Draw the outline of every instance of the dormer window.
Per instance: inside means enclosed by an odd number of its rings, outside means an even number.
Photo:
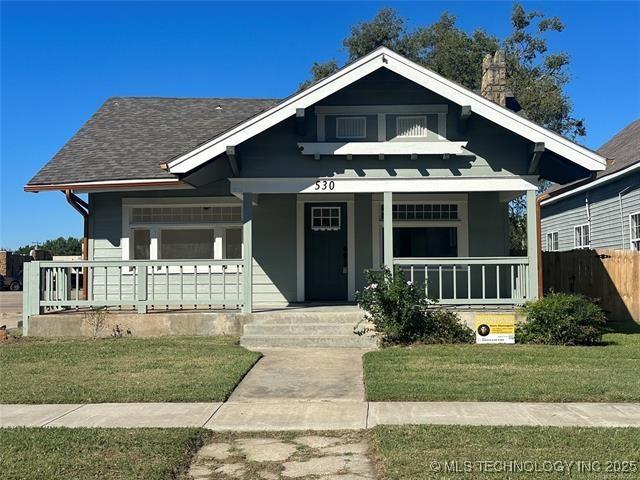
[[[427,137],[427,116],[398,116],[396,119],[396,130],[398,138],[422,138]]]
[[[366,138],[366,117],[336,117],[336,138],[341,139],[362,139]]]

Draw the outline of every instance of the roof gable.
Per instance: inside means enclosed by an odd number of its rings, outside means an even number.
[[[264,112],[249,119],[169,162],[166,167],[172,174],[182,174],[187,173],[225,152],[228,146],[235,146],[296,114],[296,109],[307,108],[358,80],[381,68],[386,68],[462,106],[470,106],[473,113],[484,117],[535,143],[545,143],[545,148],[589,170],[599,171],[604,169],[605,159],[596,153],[589,150],[508,110],[412,61],[384,47],[383,46],[306,89],[286,99]]]

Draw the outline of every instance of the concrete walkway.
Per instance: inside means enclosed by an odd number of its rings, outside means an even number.
[[[54,426],[77,427],[203,427],[220,431],[330,430],[356,430],[370,428],[377,425],[430,424],[473,425],[589,426],[610,427],[640,427],[640,403],[562,403],[458,402],[375,402],[353,401],[288,401],[267,402],[183,403],[141,403],[66,405],[0,405],[0,428],[26,426],[31,427]]]
[[[229,402],[274,403],[304,400],[315,401],[334,401],[361,402],[365,399],[364,389],[362,356],[367,350],[355,348],[295,348],[275,349],[259,349],[264,355],[236,388],[230,397]]]

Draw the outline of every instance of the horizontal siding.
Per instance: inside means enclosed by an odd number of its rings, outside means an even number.
[[[547,206],[542,206],[541,213],[542,247],[546,250],[546,234],[555,231],[559,232],[559,251],[570,250],[574,248],[573,232],[576,225],[587,223],[586,201],[589,205],[591,232],[591,248],[630,249],[629,234],[629,215],[634,212],[640,211],[640,174],[634,174],[590,190],[586,192],[582,192]],[[623,191],[622,200],[622,225],[620,206],[619,193]]]

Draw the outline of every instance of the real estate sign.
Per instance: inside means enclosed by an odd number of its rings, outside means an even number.
[[[515,314],[507,313],[480,313],[476,315],[475,322],[476,344],[511,344],[515,343]]]

